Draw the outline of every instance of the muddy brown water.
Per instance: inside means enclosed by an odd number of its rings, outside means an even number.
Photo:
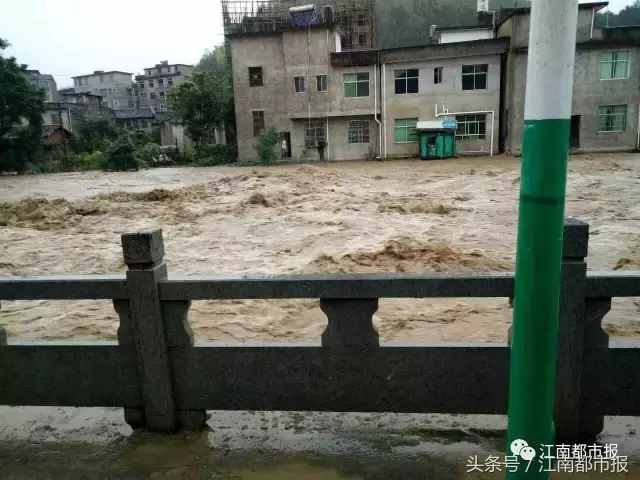
[[[520,159],[501,156],[432,161],[349,162],[323,165],[292,165],[267,167],[167,168],[128,173],[92,172],[0,178],[0,276],[124,273],[119,235],[148,227],[163,228],[169,273],[238,275],[331,272],[436,272],[469,273],[513,270]],[[640,269],[640,154],[574,156],[570,163],[566,213],[591,223],[590,269]],[[512,314],[506,299],[382,299],[375,321],[383,340],[434,341],[505,341]],[[198,339],[234,341],[317,339],[327,322],[316,301],[256,300],[252,301],[194,301],[189,318]],[[11,338],[34,339],[115,339],[117,319],[109,301],[3,302],[0,323],[5,324]],[[638,300],[616,300],[604,324],[611,335],[629,337],[640,333]]]
[[[157,226],[163,228],[169,273],[239,275],[326,272],[436,272],[467,273],[505,271],[513,268],[519,175],[519,159],[502,157],[433,161],[356,162],[324,165],[159,169],[130,173],[93,172],[0,178],[0,276],[124,273],[119,240],[122,233]],[[214,412],[207,433],[168,437],[132,432],[123,421],[121,409],[0,408],[0,478],[194,478],[248,480],[294,479],[315,480],[462,478],[503,478],[503,473],[467,474],[464,467],[468,455],[503,454],[504,417],[473,421],[457,416],[374,415]],[[589,262],[591,270],[640,269],[640,154],[578,156],[571,159],[566,213],[591,223]],[[383,340],[405,340],[413,342],[504,341],[512,316],[506,299],[382,300],[375,321]],[[327,322],[316,301],[194,301],[189,318],[198,339],[229,341],[318,339]],[[12,339],[115,339],[117,320],[109,301],[23,301],[2,303],[0,318]],[[636,439],[637,419],[608,419],[609,432],[602,440],[619,443],[621,452],[632,457],[631,475],[585,475],[581,478],[639,478],[640,446]],[[640,333],[638,299],[616,300],[604,323],[609,335],[631,339]]]

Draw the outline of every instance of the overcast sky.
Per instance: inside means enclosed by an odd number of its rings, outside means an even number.
[[[18,61],[42,72],[53,74],[60,88],[72,85],[71,76],[90,73],[96,70],[120,70],[137,73],[165,59],[172,63],[196,63],[205,50],[223,42],[220,0],[110,0],[106,1],[86,0],[0,0],[0,37],[7,39],[12,45],[8,53],[17,57]],[[610,0],[610,9],[616,12],[634,0]]]

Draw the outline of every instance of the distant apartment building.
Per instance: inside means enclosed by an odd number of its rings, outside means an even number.
[[[132,81],[132,73],[117,71],[96,71],[92,74],[77,76],[73,77],[74,83],[74,89],[76,93],[89,93],[102,96],[103,101],[103,106],[115,110],[130,110],[136,108],[134,85]]]
[[[144,75],[138,75],[134,78],[136,82],[137,104],[139,108],[148,108],[155,112],[165,112],[168,110],[167,93],[172,87],[190,79],[193,73],[194,68],[192,65],[180,64],[169,64],[168,61],[162,61],[153,67],[144,69]]]
[[[49,74],[42,74],[37,70],[26,70],[26,76],[30,83],[35,87],[45,92],[45,102],[53,102],[57,101],[57,85],[53,76]]]

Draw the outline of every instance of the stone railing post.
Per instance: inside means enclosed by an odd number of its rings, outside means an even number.
[[[322,335],[322,346],[334,348],[355,348],[364,349],[375,348],[379,346],[379,336],[372,323],[372,318],[378,308],[378,299],[321,299],[321,308],[328,318],[327,328]]]
[[[129,267],[126,275],[129,298],[127,313],[122,308],[122,304],[116,306],[121,317],[128,316],[128,324],[123,325],[119,332],[119,338],[129,337],[130,344],[135,343],[138,362],[138,373],[145,410],[141,413],[131,409],[125,412],[127,421],[131,420],[134,426],[143,426],[153,431],[172,432],[178,428],[167,339],[158,288],[158,282],[167,277],[167,269],[163,260],[164,248],[161,229],[122,235],[124,262]]]
[[[164,324],[168,348],[188,348],[193,347],[194,343],[193,334],[190,326],[188,322],[188,313],[191,303],[190,301],[166,301],[162,303],[162,316],[164,320]],[[188,430],[193,431],[203,429],[206,425],[206,410],[177,410],[177,418],[179,426],[182,430]],[[174,385],[176,384],[175,375],[188,374],[188,372],[173,371]]]
[[[587,265],[585,261],[588,251],[589,225],[574,219],[567,219],[565,223],[564,234],[559,322],[555,419],[556,429],[556,442],[578,442],[581,436],[581,414],[582,380],[584,365],[586,293],[586,277]]]

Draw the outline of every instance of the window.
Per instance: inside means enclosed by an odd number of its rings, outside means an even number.
[[[303,77],[294,77],[294,88],[296,93],[301,93],[305,92],[305,78]]]
[[[328,79],[327,75],[319,75],[316,77],[317,91],[320,92],[326,92],[328,89]]]
[[[253,121],[253,127],[254,137],[257,137],[264,130],[265,126],[264,115],[264,111],[252,111]]]
[[[167,108],[165,103],[160,103],[159,110],[162,111],[167,111]]]
[[[148,86],[151,88],[155,87],[154,86],[154,82],[153,80],[149,80],[148,82]]]
[[[487,89],[487,81],[488,65],[484,64],[479,65],[462,65],[462,89],[466,90]]]
[[[349,122],[348,133],[348,144],[369,143],[370,141],[370,124],[368,120],[353,120]]]
[[[306,125],[305,132],[305,148],[316,148],[321,141],[326,143],[326,128],[325,120],[321,119],[315,119],[317,120],[312,120]]]
[[[155,92],[151,92],[150,95],[150,99],[151,99],[155,100],[156,98],[156,94]]]
[[[358,43],[360,47],[364,47],[368,46],[368,35],[365,33],[359,33],[358,36]]]
[[[396,119],[395,124],[394,135],[395,143],[413,143],[417,142],[417,133],[416,128],[417,122],[417,118],[410,118],[408,119]]]
[[[602,55],[600,62],[600,76],[601,80],[625,79],[629,78],[629,51],[610,51]]]
[[[345,97],[365,97],[369,96],[369,72],[360,72],[362,73],[344,74],[344,93]]]
[[[159,79],[158,81],[158,85],[161,87],[165,86],[164,85],[164,81],[163,79]]]
[[[438,84],[442,83],[443,71],[443,67],[437,67],[435,68],[434,69],[434,84]]]
[[[263,86],[263,71],[262,67],[248,67],[249,77],[249,83],[250,87]]]
[[[599,106],[599,132],[621,132],[626,130],[627,110],[627,105],[608,105],[608,106]]]
[[[466,139],[473,137],[481,139],[485,139],[486,129],[486,115],[482,114],[470,114],[466,115],[459,115],[455,117],[458,125],[456,133],[457,138]]]
[[[395,70],[395,93],[397,94],[418,93],[419,89],[418,81],[419,79],[419,69],[411,69],[409,70]]]
[[[140,89],[144,89],[144,82],[139,82],[138,85]]]
[[[161,91],[160,93],[159,91],[159,96],[162,98],[166,97],[165,96],[165,92]]]

